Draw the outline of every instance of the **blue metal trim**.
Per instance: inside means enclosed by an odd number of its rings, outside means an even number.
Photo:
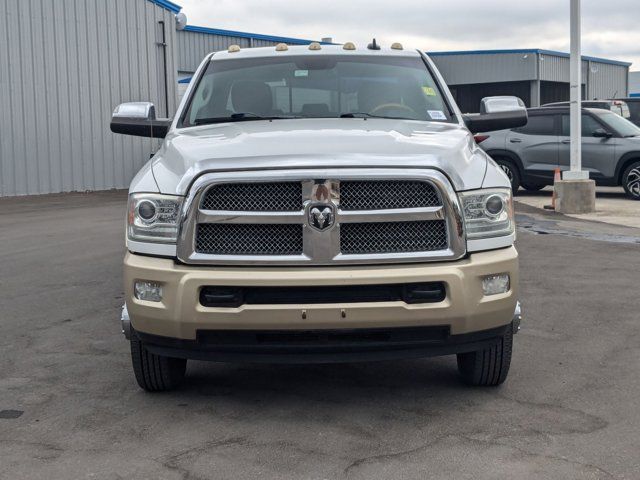
[[[640,93],[630,93],[629,97],[636,98],[640,98]]]
[[[181,84],[189,84],[192,79],[192,77],[187,77],[189,78],[186,78],[178,80],[178,83]]]
[[[261,40],[286,43],[302,45],[306,45],[312,43],[314,40],[275,36],[274,36],[229,30],[187,25],[184,30],[185,31],[207,34],[216,35],[236,37],[243,38]],[[330,44],[326,42],[320,42],[318,43]]]
[[[567,58],[571,57],[568,53],[550,50],[540,49],[508,49],[504,50],[485,50],[463,51],[450,51],[426,52],[430,57],[439,56],[468,55],[499,54],[524,54],[528,53],[548,55],[557,56]],[[632,63],[589,56],[582,56],[582,60],[629,67]]]
[[[470,55],[493,54],[508,54],[531,53],[537,53],[540,51],[537,49],[512,49],[508,50],[507,49],[503,50],[481,50],[459,51],[447,51],[429,52],[425,52],[430,56],[437,56],[460,55]]]
[[[148,0],[155,4],[170,11],[174,13],[178,13],[181,11],[182,7],[168,0]]]

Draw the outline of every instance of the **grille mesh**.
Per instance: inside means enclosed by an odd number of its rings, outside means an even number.
[[[345,223],[341,225],[341,253],[346,254],[367,254],[386,253],[423,252],[447,249],[447,242],[446,221],[442,220],[427,221],[390,222],[386,223]]]
[[[275,183],[237,183],[216,185],[209,189],[202,200],[201,208],[207,210],[250,211],[298,211],[302,209],[302,187],[300,182],[279,182]]]
[[[419,181],[389,180],[381,180],[379,181],[342,181],[340,187],[340,206],[342,210],[369,210],[415,208],[441,206],[442,203],[436,190],[430,183]]]
[[[290,224],[199,224],[196,233],[196,252],[215,255],[302,255],[303,243],[302,225]]]

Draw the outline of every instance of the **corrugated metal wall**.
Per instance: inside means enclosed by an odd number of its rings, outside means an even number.
[[[247,36],[241,36],[214,34],[184,30],[177,32],[177,48],[178,68],[179,72],[195,72],[204,57],[211,52],[225,50],[231,45],[236,44],[242,48],[257,47],[274,46],[280,42],[280,40],[266,40],[262,38],[251,38]],[[296,44],[305,43],[301,39]]]
[[[603,99],[617,97],[625,97],[628,92],[628,67],[618,65],[595,62],[588,62],[586,78],[585,82],[587,86],[587,91],[586,95],[587,99]]]
[[[173,13],[145,0],[0,0],[0,196],[122,188],[126,188],[134,175],[147,160],[154,147],[151,140],[112,134],[109,130],[110,117],[115,105],[126,101],[149,100],[156,104],[159,116],[164,114],[164,72],[159,21],[165,21],[170,114],[176,109],[177,66],[175,60],[176,31]]]
[[[636,71],[638,72],[630,72],[629,75],[629,94],[640,94],[640,71]]]
[[[463,85],[467,84],[533,80],[537,78],[536,63],[536,55],[532,53],[500,53],[498,54],[456,54],[448,55],[430,54],[430,56],[449,85]]]
[[[194,72],[203,59],[208,53],[227,49],[229,45],[236,44],[243,48],[249,47],[249,39],[238,37],[214,35],[204,33],[187,31],[179,31],[177,34],[177,48],[178,70],[181,72]]]
[[[628,66],[600,62],[593,60],[583,60],[582,65],[582,82],[586,88],[585,94],[587,99],[602,98],[610,98],[614,96],[625,96],[627,93],[627,86]],[[561,82],[568,83],[570,80],[570,58],[544,54],[540,54],[540,76],[543,81]]]
[[[499,82],[511,82],[540,80],[544,82],[554,82],[569,83],[570,67],[570,57],[543,51],[537,53],[524,51],[516,53],[486,53],[466,54],[459,52],[430,54],[449,85],[462,85],[489,84]],[[583,83],[586,87],[586,98],[610,98],[614,96],[625,96],[627,92],[627,82],[628,69],[626,65],[584,59],[582,73]]]

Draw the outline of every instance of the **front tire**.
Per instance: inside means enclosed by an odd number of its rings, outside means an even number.
[[[625,191],[626,195],[630,198],[634,200],[640,200],[640,161],[637,161],[628,166],[625,170],[622,177],[622,185]]]
[[[457,360],[459,373],[463,381],[469,385],[476,386],[496,386],[502,384],[505,380],[508,374],[510,366],[512,353],[513,331],[513,325],[511,324],[504,335],[499,342],[492,346],[477,351],[457,354]]]
[[[130,342],[132,363],[135,377],[139,386],[146,391],[151,392],[155,392],[166,391],[174,389],[182,383],[185,375],[187,359],[172,358],[154,354],[148,351],[133,331]]]
[[[512,191],[515,196],[521,184],[521,180],[520,173],[517,166],[510,160],[498,157],[495,161],[507,176],[511,184]]]

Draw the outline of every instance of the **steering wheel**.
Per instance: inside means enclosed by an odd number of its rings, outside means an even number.
[[[409,106],[397,103],[388,103],[377,106],[369,112],[372,116],[383,110],[390,109],[398,109],[402,110],[407,111],[413,114],[417,114],[417,112]]]

